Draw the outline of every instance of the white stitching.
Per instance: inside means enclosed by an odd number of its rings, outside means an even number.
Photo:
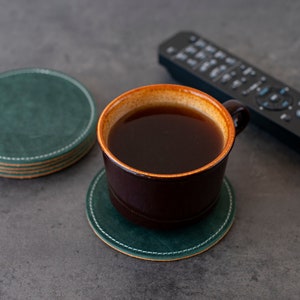
[[[53,151],[47,154],[45,154],[29,157],[15,157],[1,156],[0,154],[0,159],[6,160],[17,161],[29,161],[31,160],[47,158],[58,154],[63,152],[71,148],[79,141],[85,136],[92,126],[93,120],[93,118],[95,114],[95,109],[93,101],[91,97],[85,88],[78,82],[74,79],[63,74],[55,71],[43,69],[38,69],[28,70],[23,70],[4,73],[5,76],[0,76],[0,78],[8,76],[12,74],[23,74],[30,73],[33,71],[36,73],[44,74],[49,75],[54,74],[59,77],[64,79],[72,83],[80,89],[84,94],[87,98],[90,105],[91,111],[90,118],[88,124],[86,128],[79,137],[78,137],[72,142],[68,145],[63,147],[63,148]]]
[[[99,174],[94,183],[91,189],[90,195],[88,199],[89,199],[89,204],[90,212],[92,216],[94,222],[99,230],[108,238],[120,246],[139,253],[155,255],[171,255],[180,254],[194,250],[201,247],[206,244],[211,240],[224,228],[228,221],[231,214],[233,197],[229,184],[226,179],[224,181],[227,191],[229,195],[229,199],[230,203],[228,212],[225,220],[218,230],[211,236],[208,239],[201,243],[193,247],[181,250],[168,252],[164,252],[148,251],[132,247],[120,242],[111,236],[101,228],[96,219],[92,206],[93,196],[96,186],[104,172],[104,170],[102,170]]]

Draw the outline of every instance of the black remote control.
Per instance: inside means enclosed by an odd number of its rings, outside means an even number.
[[[159,61],[170,73],[175,79],[185,84],[199,89],[211,95],[221,102],[231,99],[237,99],[244,103],[249,109],[251,114],[251,118],[254,122],[286,143],[296,150],[300,152],[300,93],[291,87],[269,75],[206,39],[193,32],[188,32],[184,31],[176,34],[162,43],[159,47]]]

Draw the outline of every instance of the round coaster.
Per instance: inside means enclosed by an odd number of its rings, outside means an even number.
[[[86,155],[91,149],[95,143],[91,143],[86,145],[77,150],[81,150],[74,153],[69,157],[64,157],[64,159],[52,160],[51,163],[48,163],[39,167],[29,166],[27,168],[15,167],[17,168],[9,167],[4,168],[0,167],[0,176],[8,178],[19,179],[31,179],[51,174],[62,170],[74,164]]]
[[[68,153],[83,143],[94,132],[97,120],[96,112],[94,103],[88,91],[77,81],[65,75],[55,71],[40,69],[23,69],[0,74],[0,126],[1,130],[0,139],[0,163],[5,164],[27,164],[51,160]]]
[[[235,200],[233,190],[228,180],[224,178],[220,199],[211,212],[198,223],[191,226],[180,229],[164,231],[165,230],[153,230],[138,226],[126,220],[113,206],[110,201],[107,186],[105,171],[101,170],[92,181],[87,194],[86,205],[86,211],[88,220],[91,227],[97,236],[108,245],[118,251],[130,256],[146,260],[159,261],[168,261],[184,259],[201,253],[212,247],[224,237],[231,227],[233,223],[235,212]]]

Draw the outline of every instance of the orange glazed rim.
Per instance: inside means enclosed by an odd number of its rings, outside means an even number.
[[[231,151],[236,136],[234,124],[231,115],[223,105],[211,96],[199,90],[189,87],[173,84],[152,84],[154,85],[141,86],[128,91],[118,96],[108,104],[100,115],[97,126],[97,136],[99,144],[102,150],[110,160],[123,169],[134,174],[147,177],[162,179],[169,179],[187,176],[205,171],[212,168],[220,163]],[[206,108],[200,111],[213,119],[222,131],[224,139],[224,144],[223,149],[217,157],[207,164],[193,170],[185,172],[172,174],[154,173],[143,171],[136,168],[132,167],[118,159],[110,150],[107,143],[110,128],[115,124],[118,119],[134,109],[141,107],[170,103],[173,103],[184,106],[188,103],[190,107],[197,106],[197,109]],[[222,127],[219,123],[222,122]]]

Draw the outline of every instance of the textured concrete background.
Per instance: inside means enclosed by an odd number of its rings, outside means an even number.
[[[128,257],[109,248],[96,237],[88,225],[85,214],[85,195],[91,180],[103,164],[98,145],[76,165],[62,172],[39,179],[19,181],[0,178],[0,299],[210,299],[299,299],[300,291],[300,155],[251,124],[238,138],[228,166],[227,176],[235,188],[237,203],[237,212],[235,224],[224,240],[207,252],[193,258],[171,263],[158,263],[142,261]],[[200,33],[300,90],[300,1],[240,1],[236,0],[170,1],[153,0],[149,1],[129,0],[92,1],[68,0],[0,0],[0,71],[26,67],[46,67],[64,72],[78,79],[90,90],[96,101],[99,113],[109,101],[124,91],[141,85],[153,83],[174,82],[166,71],[157,62],[157,46],[164,39],[182,29],[190,29]]]

